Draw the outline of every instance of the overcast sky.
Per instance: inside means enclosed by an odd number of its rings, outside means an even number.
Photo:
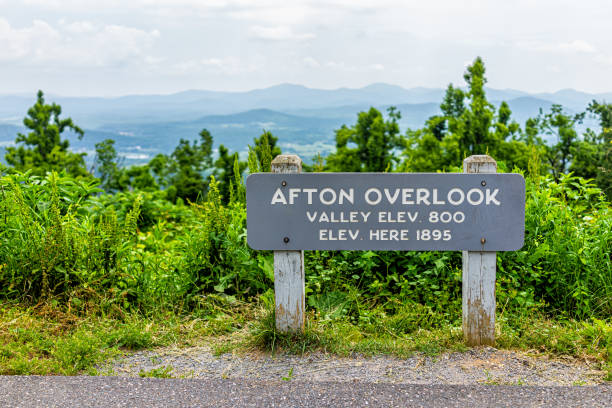
[[[549,91],[570,88],[591,92],[612,92],[612,2],[604,0],[502,0],[437,0],[403,1],[327,0],[281,1],[273,0],[0,0],[0,94],[43,91],[63,95],[121,95],[139,93],[170,93],[188,89],[245,90],[289,82],[319,88],[360,87],[377,81],[406,86],[444,87],[451,82],[462,85],[465,66],[479,55],[485,60],[489,87],[518,89],[532,92]]]

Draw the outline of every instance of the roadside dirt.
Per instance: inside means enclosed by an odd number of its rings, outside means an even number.
[[[454,384],[459,385],[482,384],[562,386],[577,385],[593,385],[603,383],[605,373],[597,369],[596,364],[569,358],[552,358],[532,353],[502,350],[489,347],[473,349],[465,352],[444,353],[433,357],[420,354],[404,359],[386,356],[368,357],[357,356],[346,358],[317,353],[301,356],[246,353],[214,356],[209,347],[194,347],[179,349],[161,349],[130,354],[100,369],[101,373],[134,378],[142,374],[189,378],[271,380],[322,382],[336,381],[347,382],[351,381],[400,384]]]

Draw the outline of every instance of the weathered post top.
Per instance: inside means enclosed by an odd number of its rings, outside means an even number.
[[[271,171],[274,173],[298,173],[302,171],[302,161],[299,156],[295,155],[279,155],[275,157],[271,163]]]
[[[463,160],[463,171],[466,173],[491,173],[497,171],[497,164],[495,160],[491,157],[487,155],[473,155],[468,157]]]

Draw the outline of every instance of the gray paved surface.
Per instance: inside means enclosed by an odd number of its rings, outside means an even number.
[[[541,407],[612,407],[612,386],[606,385],[591,387],[542,387],[520,386],[382,384],[356,382],[323,382],[313,383],[292,381],[286,382],[223,380],[96,377],[38,377],[9,376],[0,378],[0,407],[253,407],[362,407],[366,406],[399,407]]]

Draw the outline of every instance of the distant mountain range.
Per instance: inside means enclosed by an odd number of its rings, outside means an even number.
[[[191,90],[169,95],[135,95],[111,98],[46,96],[47,102],[55,102],[61,105],[65,116],[69,116],[87,132],[81,142],[73,135],[69,137],[73,150],[88,152],[88,157],[93,158],[94,144],[107,138],[115,139],[117,147],[128,163],[146,161],[158,152],[170,153],[180,138],[194,139],[202,128],[207,128],[213,135],[216,147],[222,143],[231,149],[244,152],[248,144],[265,129],[277,136],[284,151],[298,153],[307,158],[319,152],[325,154],[333,149],[334,131],[343,124],[354,124],[358,112],[373,106],[382,109],[395,105],[402,114],[401,129],[422,127],[427,118],[439,112],[439,105],[444,95],[445,89],[429,88],[415,88],[407,89],[393,85],[378,83],[357,89],[342,88],[333,90],[313,89],[298,85],[286,84],[245,92],[226,92]],[[522,124],[529,117],[536,116],[540,108],[548,110],[553,103],[562,104],[570,112],[582,112],[592,99],[612,101],[612,93],[591,94],[568,89],[552,93],[531,94],[511,89],[502,90],[487,89],[487,98],[496,105],[507,100],[513,112],[513,118]],[[35,96],[11,95],[0,95],[0,150],[13,142],[28,108],[35,102]]]

